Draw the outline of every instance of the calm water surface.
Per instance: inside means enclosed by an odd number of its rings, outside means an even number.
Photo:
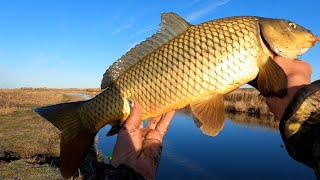
[[[196,127],[189,112],[181,110],[176,112],[175,116],[164,139],[162,157],[159,168],[157,172],[157,179],[259,179],[315,179],[313,170],[302,164],[294,160],[288,155],[283,143],[277,128],[277,121],[238,115],[230,115],[226,122],[223,130],[215,137],[211,137],[204,134]],[[111,127],[108,126],[99,131],[99,139],[98,148],[106,155],[111,152],[116,140],[116,136],[112,137],[104,137]]]

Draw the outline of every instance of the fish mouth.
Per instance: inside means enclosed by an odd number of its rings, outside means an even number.
[[[318,40],[319,43],[320,41],[318,38],[318,36],[312,34],[308,35],[312,37],[309,38],[309,43],[312,45],[310,47],[314,46]]]
[[[307,50],[312,47],[318,42],[320,42],[319,37],[316,35],[312,35],[314,34],[310,32],[312,31],[309,31],[308,38],[304,43],[300,44],[300,48],[299,48],[298,52],[303,52],[303,53]],[[269,50],[273,55],[274,56],[278,55],[283,56],[279,52],[277,48],[273,47],[272,46],[264,37],[261,31],[260,31],[262,42],[266,45]],[[297,54],[300,55],[300,53]]]
[[[317,42],[320,42],[319,38],[317,37],[319,36],[313,35],[310,31],[309,35],[309,39],[303,44],[302,45],[301,47],[304,48],[310,48],[314,46]]]

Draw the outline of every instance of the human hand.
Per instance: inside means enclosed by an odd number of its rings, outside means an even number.
[[[130,167],[143,176],[147,179],[155,179],[156,170],[159,164],[161,155],[162,147],[162,141],[165,134],[174,115],[175,111],[171,111],[162,116],[155,117],[150,119],[148,123],[146,128],[143,128],[142,115],[142,108],[140,104],[135,100],[134,105],[131,111],[130,117],[128,118],[119,132],[116,144],[113,151],[113,157],[111,161],[111,165],[115,167],[119,166],[120,164],[124,164]]]
[[[286,106],[287,107],[291,100],[299,89],[304,86],[311,83],[311,79],[312,69],[311,65],[306,62],[301,60],[297,60],[289,59],[279,56],[275,56],[274,61],[283,69],[287,76],[288,82],[288,89],[287,94],[285,97],[281,98],[273,96],[269,97],[266,98],[266,102],[271,112],[279,119],[281,119],[285,110]]]
[[[274,59],[283,69],[287,76],[288,82],[288,87],[287,94],[284,98],[272,97],[267,97],[266,102],[269,108],[280,121],[279,128],[282,140],[284,142],[289,155],[295,160],[304,164],[314,169],[317,179],[320,179],[320,124],[315,122],[320,122],[319,101],[320,103],[320,80],[316,81],[311,84],[311,80],[312,68],[310,64],[301,60],[294,60],[276,56]]]

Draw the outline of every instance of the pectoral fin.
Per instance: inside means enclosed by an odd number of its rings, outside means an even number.
[[[260,69],[257,78],[252,81],[248,83],[260,91],[261,94],[266,97],[272,95],[279,97],[284,97],[287,93],[287,77],[283,69],[270,57],[269,58],[264,65],[264,66],[260,67]]]
[[[115,121],[117,122],[113,124],[109,124],[111,125],[111,129],[109,131],[106,136],[112,136],[119,133],[120,129],[122,128],[123,122],[122,123],[119,119],[119,121]]]
[[[220,132],[224,125],[225,116],[223,95],[219,94],[217,94],[204,98],[199,101],[190,104],[190,106],[194,116],[195,124],[201,129],[204,134],[211,136],[215,136]]]

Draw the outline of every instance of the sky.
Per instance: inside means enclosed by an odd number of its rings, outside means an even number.
[[[186,1],[152,0],[117,0],[113,1],[101,0],[84,1],[80,0],[0,0],[0,88],[40,87],[57,88],[95,88],[100,87],[102,77],[106,69],[114,62],[134,46],[152,35],[159,29],[160,17],[161,12],[175,12],[193,25],[224,17],[247,15],[287,19],[299,24],[312,31],[315,35],[320,35],[320,0],[294,1],[290,0],[267,0],[263,1],[243,0],[190,0]],[[310,63],[313,67],[312,81],[320,79],[320,42],[299,58]]]

